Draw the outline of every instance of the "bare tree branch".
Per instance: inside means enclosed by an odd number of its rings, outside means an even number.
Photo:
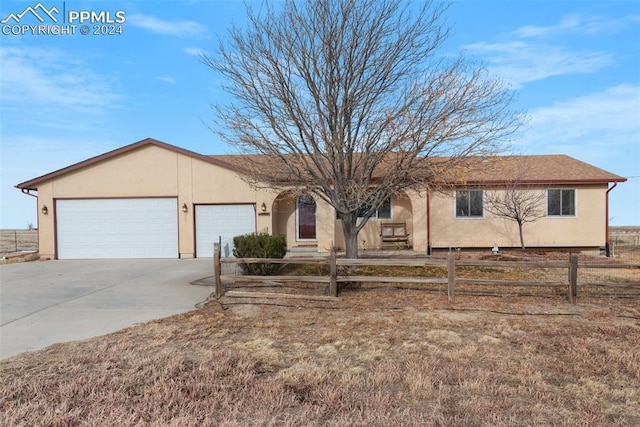
[[[228,104],[216,106],[222,137],[244,153],[268,156],[270,168],[263,168],[265,160],[256,157],[253,166],[247,165],[247,178],[256,186],[300,185],[333,206],[342,222],[348,256],[357,257],[357,234],[380,205],[393,194],[406,189],[437,185],[434,179],[472,155],[496,153],[504,142],[520,125],[519,115],[510,109],[513,95],[500,81],[490,78],[485,70],[461,57],[451,59],[437,53],[450,33],[443,21],[447,6],[426,1],[418,6],[402,0],[285,0],[281,7],[264,2],[259,13],[249,9],[249,22],[246,28],[231,28],[228,39],[221,41],[216,56],[202,55],[202,62],[226,77],[225,89],[233,98]],[[359,222],[356,217],[364,212],[364,218]]]
[[[545,203],[545,191],[538,186],[532,186],[528,185],[523,181],[526,175],[526,171],[523,164],[515,170],[517,170],[516,174],[511,181],[506,183],[504,188],[485,191],[485,209],[498,217],[517,222],[518,227],[521,249],[525,250],[525,244],[523,230],[524,223],[532,223],[545,216],[544,201]]]

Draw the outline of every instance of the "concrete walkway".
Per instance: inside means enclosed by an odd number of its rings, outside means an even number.
[[[89,338],[113,332],[128,326],[164,317],[194,309],[196,304],[205,300],[213,291],[213,287],[193,285],[189,283],[212,275],[212,261],[208,259],[142,260],[87,260],[32,262],[0,265],[0,360],[27,351],[41,349],[52,344]]]

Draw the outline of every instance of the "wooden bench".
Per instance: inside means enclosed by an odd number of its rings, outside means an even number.
[[[406,222],[400,223],[381,223],[381,230],[380,234],[382,243],[382,249],[391,247],[398,248],[402,248],[409,249],[409,235],[406,230]]]

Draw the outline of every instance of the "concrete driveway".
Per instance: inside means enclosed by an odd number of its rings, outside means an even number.
[[[55,343],[84,339],[106,334],[132,325],[194,309],[197,303],[205,300],[213,291],[213,287],[193,285],[189,283],[212,275],[212,261],[205,259],[190,259],[144,260],[78,260],[17,263],[0,266],[0,360],[25,351],[40,349]]]

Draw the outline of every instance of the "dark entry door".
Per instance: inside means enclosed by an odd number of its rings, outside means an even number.
[[[297,203],[298,223],[297,230],[297,240],[316,240],[316,204],[314,199],[310,196],[299,196]]]

